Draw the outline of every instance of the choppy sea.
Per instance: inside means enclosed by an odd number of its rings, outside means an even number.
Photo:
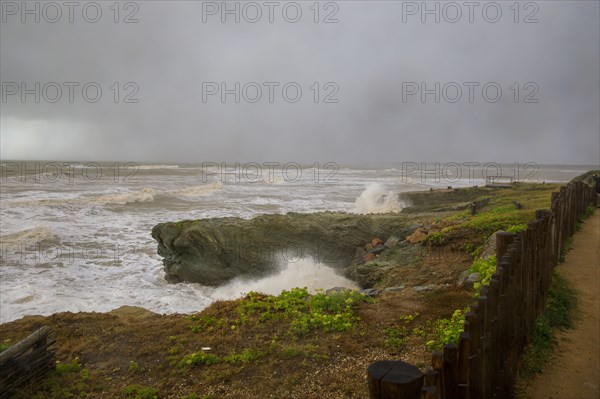
[[[411,162],[386,165],[338,165],[334,163],[258,162],[236,163],[161,164],[126,162],[110,163],[84,162],[3,161],[0,167],[0,323],[35,314],[46,315],[62,311],[108,311],[124,305],[140,306],[159,313],[199,311],[217,299],[235,298],[253,289],[273,294],[299,285],[314,289],[354,285],[332,269],[309,259],[290,260],[271,276],[255,280],[237,279],[222,287],[210,287],[195,283],[170,284],[165,281],[161,259],[156,252],[156,244],[149,234],[153,226],[161,222],[227,216],[248,218],[265,213],[340,211],[356,213],[399,212],[405,204],[398,200],[397,193],[437,188],[485,185],[485,177],[501,175],[521,181],[565,182],[594,167],[521,164],[508,165],[473,163],[424,164]]]

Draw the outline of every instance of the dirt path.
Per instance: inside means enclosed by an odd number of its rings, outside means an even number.
[[[572,249],[567,255],[565,263],[560,266],[563,275],[578,292],[579,306],[574,329],[561,332],[557,335],[559,345],[550,364],[546,366],[543,374],[537,376],[528,386],[527,397],[531,399],[600,399],[600,287],[600,211],[596,210],[595,214],[585,221],[581,231],[575,234]]]

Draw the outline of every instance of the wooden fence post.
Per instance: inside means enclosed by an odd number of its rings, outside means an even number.
[[[421,389],[423,386],[424,375],[417,367],[402,361],[379,361],[370,365],[367,370],[370,399],[420,399],[421,393]]]

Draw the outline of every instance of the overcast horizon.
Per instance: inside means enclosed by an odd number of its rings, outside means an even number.
[[[599,165],[600,159],[600,3],[596,1],[508,2],[443,2],[410,2],[368,1],[296,2],[227,2],[228,9],[222,9],[222,2],[179,1],[83,2],[26,2],[3,1],[0,46],[2,97],[0,117],[0,157],[4,160],[31,160],[182,163],[221,162],[335,162],[345,166],[410,162],[513,162],[558,165]]]

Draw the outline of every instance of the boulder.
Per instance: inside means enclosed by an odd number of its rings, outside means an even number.
[[[369,250],[369,254],[379,255],[380,254],[388,248],[383,245],[380,245],[374,248],[370,251]]]
[[[367,289],[365,289],[361,291],[361,293],[368,297],[374,298],[375,297],[379,295],[379,290],[371,288]]]
[[[457,286],[461,287],[462,285],[463,287],[468,280],[469,276],[469,270],[464,270],[466,271],[461,272],[457,280]]]
[[[473,284],[479,281],[480,279],[480,274],[478,273],[471,273],[468,278],[467,283]]]
[[[385,241],[384,246],[388,248],[392,248],[396,246],[401,240],[398,237],[394,236],[390,236],[386,242]]]
[[[427,229],[420,227],[414,233],[407,237],[406,236],[406,241],[407,241],[412,244],[420,243],[420,242],[424,241],[427,237]]]
[[[219,286],[238,276],[259,277],[275,272],[281,263],[292,258],[309,257],[334,268],[342,269],[350,265],[358,247],[378,236],[390,236],[393,232],[405,229],[408,223],[406,215],[390,214],[358,215],[333,212],[322,212],[309,214],[289,213],[285,215],[262,215],[251,219],[231,218],[217,218],[161,223],[152,228],[152,236],[158,243],[158,254],[162,256],[167,281],[174,283],[184,281],[195,282],[211,286]]]
[[[484,259],[496,254],[496,235],[498,232],[502,232],[502,230],[499,230],[488,237],[488,238],[482,247],[482,248],[479,255],[480,258]]]
[[[383,244],[383,241],[379,238],[373,238],[373,240],[371,242],[373,248],[377,247],[378,246]]]

